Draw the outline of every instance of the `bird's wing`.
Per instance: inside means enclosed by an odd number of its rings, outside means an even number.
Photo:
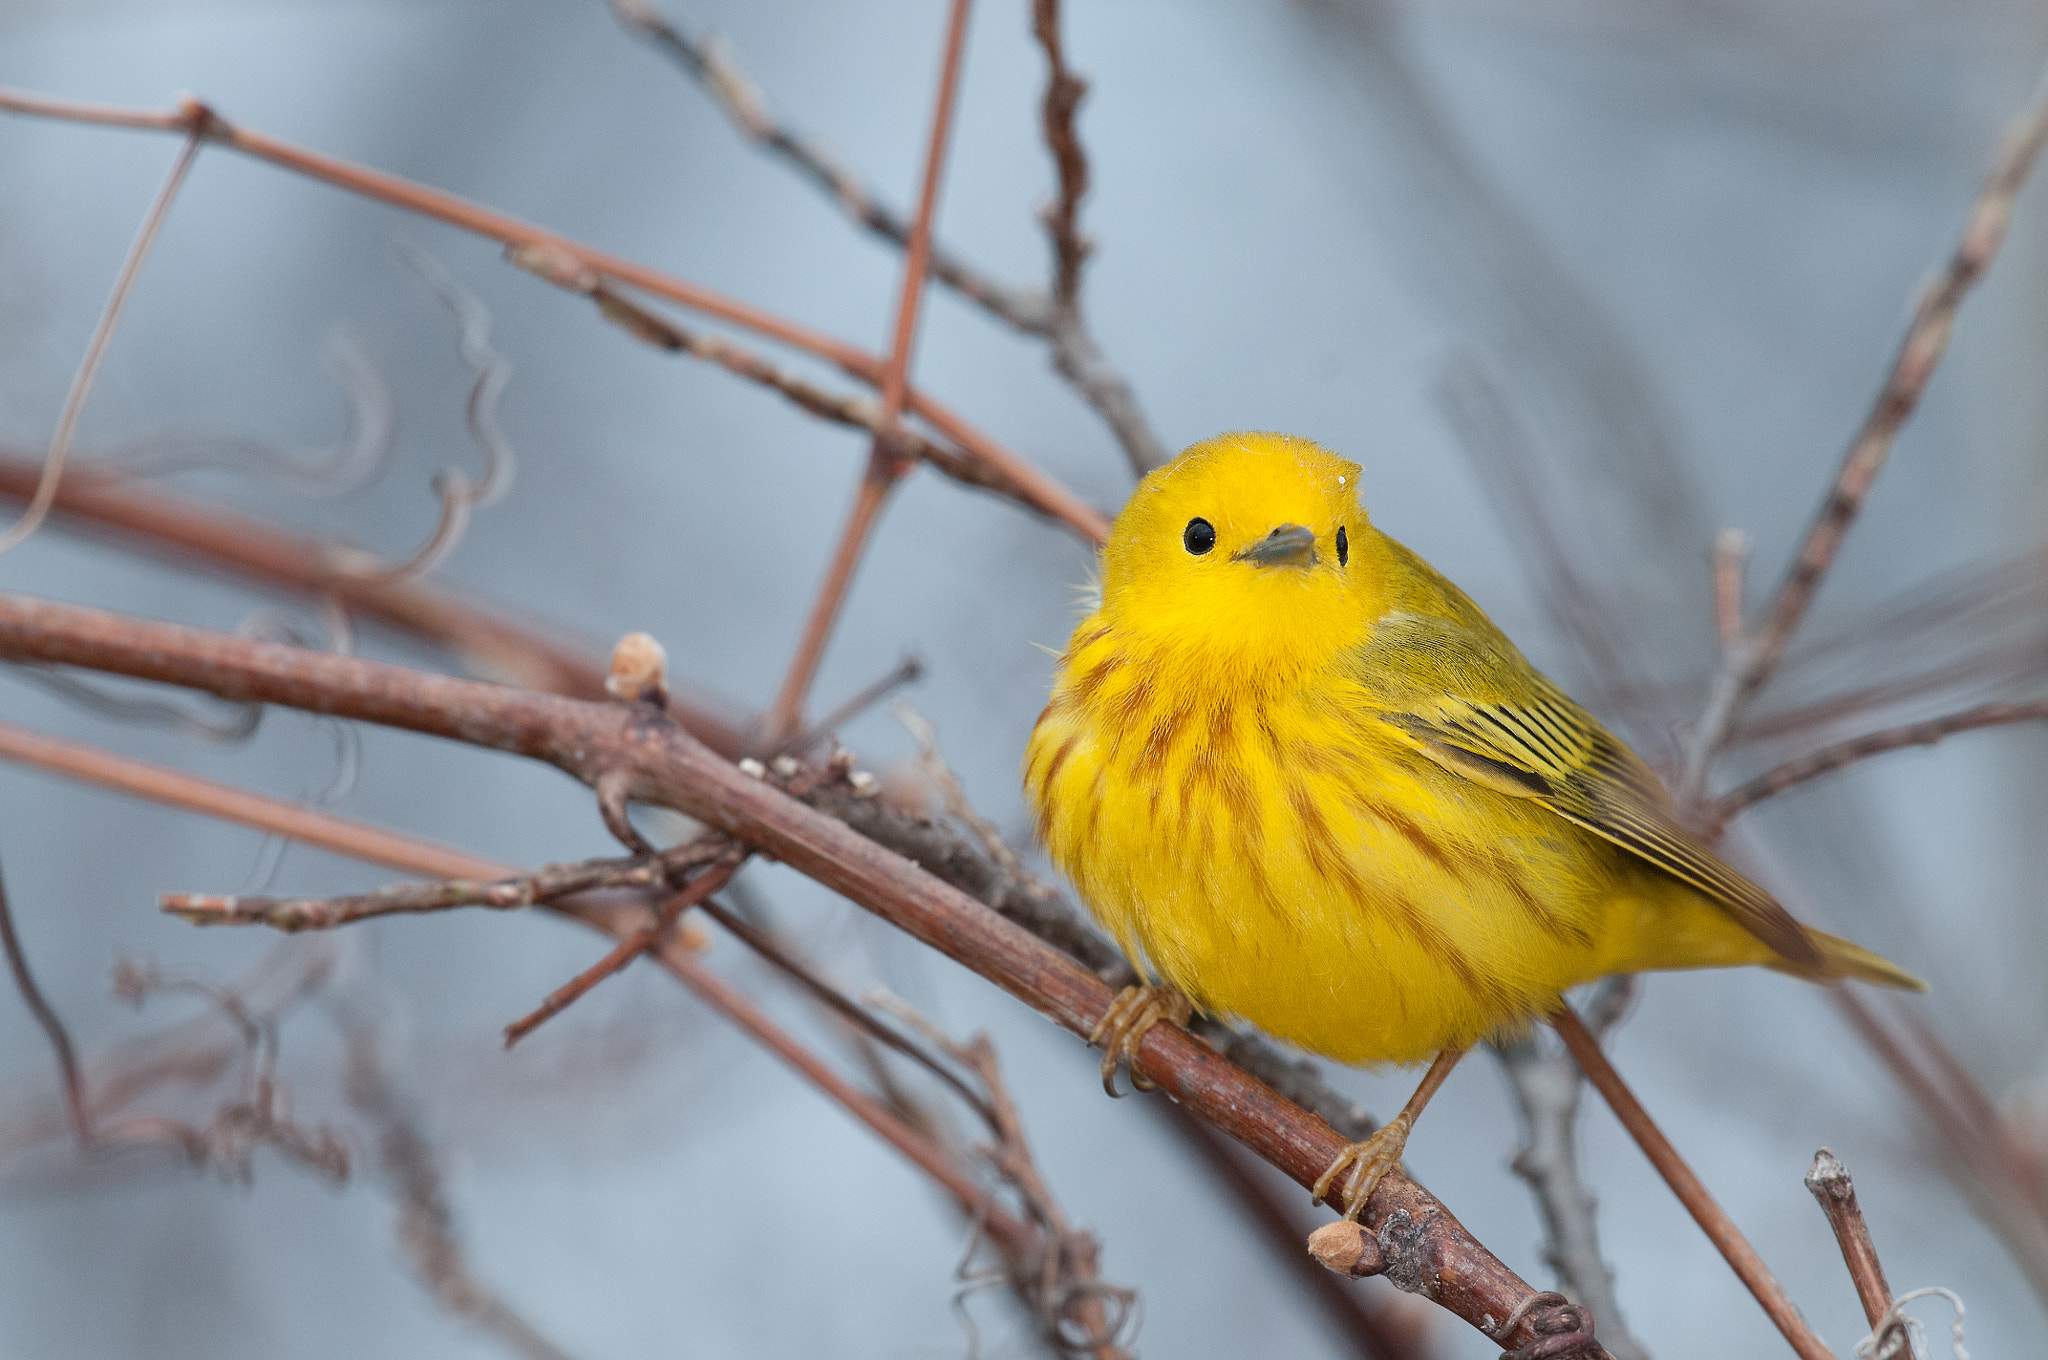
[[[1445,768],[1503,793],[1532,799],[1677,878],[1719,903],[1790,964],[1819,968],[1822,958],[1803,927],[1771,896],[1732,868],[1677,822],[1655,774],[1634,753],[1531,666],[1491,624],[1423,615],[1388,615],[1356,658],[1367,693],[1378,696],[1376,716],[1405,735],[1423,754]]]

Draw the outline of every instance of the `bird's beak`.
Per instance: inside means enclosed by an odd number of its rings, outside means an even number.
[[[1261,567],[1282,565],[1313,566],[1317,561],[1314,532],[1308,528],[1292,524],[1283,524],[1254,546],[1236,554],[1234,560],[1246,561]]]

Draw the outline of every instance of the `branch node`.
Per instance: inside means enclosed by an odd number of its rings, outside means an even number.
[[[1340,1219],[1315,1230],[1307,1240],[1307,1250],[1321,1265],[1337,1274],[1353,1278],[1362,1278],[1380,1274],[1385,1269],[1386,1259],[1377,1239],[1356,1222],[1348,1219]]]
[[[613,650],[605,688],[612,696],[627,703],[644,703],[665,710],[667,702],[667,656],[664,648],[653,636],[644,632],[633,632],[622,637]]]

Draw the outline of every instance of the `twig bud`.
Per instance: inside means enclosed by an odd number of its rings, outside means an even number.
[[[622,637],[614,649],[605,688],[615,697],[627,702],[643,702],[666,707],[666,651],[656,639],[644,632],[633,632]]]
[[[1338,1274],[1353,1278],[1361,1278],[1380,1274],[1385,1268],[1384,1254],[1377,1240],[1359,1224],[1347,1219],[1340,1219],[1318,1229],[1308,1237],[1307,1246],[1310,1253],[1320,1264]]]

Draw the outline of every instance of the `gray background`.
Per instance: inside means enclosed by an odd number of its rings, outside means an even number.
[[[1571,668],[1431,390],[1457,355],[1483,363],[1584,498],[1587,554],[1624,592],[1647,659],[1666,678],[1697,677],[1709,657],[1704,555],[1719,523],[1755,536],[1760,590],[1775,574],[1891,356],[1914,286],[1948,249],[2002,122],[2026,97],[2047,25],[2021,4],[1678,3],[1442,4],[1365,15],[1342,4],[1072,3],[1070,59],[1096,83],[1082,122],[1094,166],[1089,314],[1171,446],[1240,426],[1307,433],[1363,462],[1373,517],[1467,587],[1541,664]],[[488,305],[515,375],[501,417],[524,460],[512,498],[481,516],[444,575],[605,638],[647,628],[688,676],[756,705],[777,682],[865,448],[720,373],[643,348],[466,237],[219,151],[206,153],[137,292],[84,421],[87,449],[168,428],[319,445],[343,418],[321,345],[345,327],[392,379],[402,426],[394,468],[357,494],[298,501],[213,473],[180,486],[395,555],[429,529],[433,469],[472,464],[450,322],[393,256],[395,234],[429,248]],[[469,915],[385,923],[338,942],[350,985],[379,996],[390,1043],[440,1145],[475,1268],[574,1355],[958,1356],[965,1342],[948,1305],[962,1226],[892,1154],[648,969],[634,970],[507,1057],[496,1031],[596,955],[592,938],[551,923]],[[713,107],[592,3],[9,3],[0,9],[0,82],[153,108],[190,89],[249,126],[476,198],[879,349],[886,344],[897,260],[733,136]],[[248,1191],[152,1164],[78,1169],[49,1147],[11,1156],[0,1182],[0,1356],[496,1355],[405,1277],[378,1192],[328,1189],[268,1158]],[[2037,1352],[2040,1305],[1941,1170],[1918,1118],[1816,992],[1757,972],[1653,978],[1615,1058],[1838,1352],[1863,1331],[1853,1292],[1798,1176],[1824,1142],[1855,1170],[1895,1289],[1944,1283],[1966,1297],[1977,1356]],[[1799,908],[1930,978],[1929,1012],[1996,1097],[2043,1078],[2042,732],[2011,729],[1885,760],[1758,815],[1751,850],[1787,867]],[[1141,1103],[1102,1100],[1080,1045],[782,870],[753,880],[848,976],[885,978],[948,1027],[996,1035],[1052,1182],[1106,1243],[1105,1274],[1144,1290],[1147,1355],[1326,1354],[1332,1338]],[[924,474],[891,506],[816,691],[829,704],[917,648],[931,669],[915,696],[980,805],[1021,834],[1015,765],[1090,563],[1069,536]],[[2035,192],[1822,600],[1817,630],[1940,570],[2037,545],[2043,507],[2046,195]],[[49,991],[89,1050],[189,1010],[168,1000],[137,1016],[108,995],[107,964],[122,951],[231,978],[277,942],[160,920],[155,892],[248,887],[261,838],[0,766],[0,847],[24,936]],[[45,440],[114,271],[175,146],[168,137],[0,121],[0,433]],[[671,11],[722,31],[775,106],[907,202],[922,148],[943,6],[795,0]],[[1006,279],[1039,280],[1049,165],[1035,134],[1042,68],[1019,2],[977,6],[941,234]],[[370,731],[345,813],[524,863],[606,851],[587,797],[549,772],[419,739]],[[1770,1329],[1603,1110],[1589,1112],[1584,1154],[1630,1323],[1661,1357],[1773,1351]],[[1100,506],[1128,490],[1121,455],[1028,343],[934,292],[917,381]],[[1409,1165],[1520,1272],[1547,1284],[1533,1207],[1506,1165],[1517,1131],[1498,1073],[1482,1060],[1457,1073],[1415,1140]],[[291,714],[231,749],[102,722],[0,678],[8,716],[296,799],[332,777],[331,733]],[[262,600],[47,531],[0,565],[6,588],[229,628]],[[309,1119],[337,1112],[333,1031],[312,1013],[286,1028],[287,1066]],[[10,1111],[50,1098],[42,1037],[11,998],[0,1003],[0,1064]],[[1686,468],[1700,499],[1678,520],[1647,521],[1614,466]],[[294,848],[275,881],[308,892],[371,887],[379,872]],[[881,713],[844,734],[875,763],[909,748]],[[1026,1351],[1001,1300],[975,1302],[992,1354]],[[1412,1073],[1344,1078],[1377,1111],[1398,1105]],[[1438,1317],[1444,1355],[1493,1354],[1475,1332]],[[735,948],[716,960],[802,1022]]]

